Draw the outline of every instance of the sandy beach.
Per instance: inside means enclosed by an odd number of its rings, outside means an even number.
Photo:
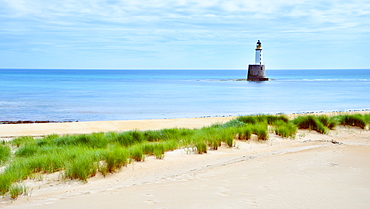
[[[29,195],[20,197],[13,202],[9,197],[2,197],[0,206],[6,208],[370,208],[370,131],[349,127],[339,126],[325,135],[313,131],[299,130],[295,139],[285,139],[270,133],[270,138],[266,141],[261,142],[254,139],[247,141],[236,141],[233,148],[222,147],[216,151],[210,151],[206,154],[198,155],[184,149],[180,149],[166,153],[164,159],[146,158],[145,162],[136,162],[123,167],[119,172],[105,176],[97,175],[85,183],[78,181],[62,180],[59,173],[44,175],[42,179],[25,180],[25,184],[30,190]],[[136,129],[157,129],[175,127],[197,128],[215,123],[228,121],[232,118],[213,118],[181,119],[137,121],[94,122],[59,124],[34,124],[0,125],[1,137],[25,135],[41,135],[55,133],[61,134],[72,133],[83,133],[103,131],[118,131]]]
[[[40,136],[54,134],[83,134],[97,132],[120,131],[135,130],[157,130],[167,128],[173,128],[177,127],[182,128],[199,128],[217,123],[224,123],[236,117],[208,117],[206,118],[193,118],[171,119],[134,120],[112,121],[75,122],[63,123],[44,123],[22,124],[0,124],[0,137],[36,136]]]

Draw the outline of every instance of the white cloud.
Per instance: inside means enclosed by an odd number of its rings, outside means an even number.
[[[292,41],[303,42],[317,41],[322,42],[332,40],[336,43],[349,39],[353,36],[361,37],[369,36],[370,3],[366,0],[325,0],[321,1],[309,0],[175,0],[78,0],[55,0],[51,1],[39,0],[0,0],[0,40],[0,49],[11,45],[11,50],[28,51],[35,49],[47,51],[53,49],[58,50],[83,51],[87,53],[94,50],[104,53],[114,52],[121,50],[140,52],[147,51],[151,54],[179,50],[198,51],[216,50],[216,45],[238,46],[246,41],[253,40],[259,38],[275,43]]]
[[[370,11],[369,3],[361,0],[345,1],[327,0],[323,1],[303,0],[292,1],[288,0],[204,0],[148,0],[144,1],[132,0],[108,0],[104,1],[98,0],[57,0],[51,1],[35,0],[31,1],[19,0],[2,0],[3,10],[8,16],[19,17],[33,17],[49,19],[62,19],[67,17],[65,21],[74,21],[86,18],[89,20],[100,20],[110,22],[133,22],[137,21],[152,22],[160,21],[167,18],[172,19],[192,19],[198,21],[206,20],[212,18],[216,20],[222,20],[226,19],[230,21],[234,17],[242,16],[246,18],[257,19],[262,18],[279,20],[282,17],[292,17],[290,18],[302,17],[318,23],[323,22],[341,22],[350,21],[362,15],[368,15]]]

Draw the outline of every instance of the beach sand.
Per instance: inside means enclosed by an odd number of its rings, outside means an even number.
[[[73,122],[63,123],[44,123],[22,124],[0,124],[0,137],[36,136],[55,134],[81,134],[97,132],[120,131],[135,130],[133,129],[142,130],[157,130],[167,128],[173,128],[177,127],[182,128],[199,128],[217,123],[224,123],[236,117],[209,117],[205,118],[193,118],[171,119],[134,120],[112,121]]]
[[[59,173],[43,175],[43,179],[25,181],[26,186],[31,189],[29,196],[22,196],[12,202],[8,196],[1,199],[0,207],[11,208],[370,208],[370,131],[356,128],[340,126],[326,135],[320,134],[314,131],[300,130],[294,140],[286,139],[270,134],[270,140],[259,142],[255,140],[245,141],[236,141],[236,146],[232,148],[222,147],[216,151],[210,151],[206,154],[198,155],[182,149],[166,153],[164,159],[160,160],[153,157],[147,157],[145,162],[136,162],[124,167],[118,172],[105,177],[98,175],[92,178],[86,184],[78,181],[62,180]],[[205,126],[231,118],[201,118],[197,119],[186,119],[182,122],[176,123],[177,118],[173,123],[168,121],[164,124],[155,123],[152,119],[146,125],[153,123],[153,126],[138,126],[136,122],[127,123],[138,129],[158,129],[172,127],[182,127],[195,128],[200,125]],[[32,130],[32,134],[41,135],[46,132]],[[124,126],[116,125],[113,129],[124,130]],[[98,130],[91,126],[93,131],[104,131],[107,125]],[[15,136],[14,132],[2,136]],[[39,124],[45,126],[55,126],[54,124]],[[28,125],[16,125],[20,127],[25,126],[29,129]],[[342,144],[332,143],[333,140]],[[105,122],[96,122],[101,125]],[[49,127],[48,131],[53,130]],[[120,122],[111,122],[115,124]]]

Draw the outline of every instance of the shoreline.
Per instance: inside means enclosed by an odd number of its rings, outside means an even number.
[[[0,124],[0,139],[13,138],[23,136],[42,136],[54,134],[62,135],[71,134],[87,134],[97,132],[119,132],[133,130],[156,130],[168,128],[191,128],[189,129],[200,128],[217,123],[224,123],[239,116],[229,116],[211,117],[205,116],[207,117],[191,118],[159,119],[137,120],[102,121],[72,122],[42,123]],[[302,113],[284,114],[290,119],[304,115],[322,115],[333,116],[347,114],[369,114],[370,110],[363,110],[361,111],[352,111],[344,112],[340,111],[326,112],[310,112]]]
[[[28,120],[19,120],[15,121],[7,120],[5,121],[0,121],[0,125],[3,124],[25,124],[42,123],[60,123],[75,122],[79,122],[77,121],[60,121],[44,120],[34,120],[36,121]]]
[[[168,128],[199,128],[216,123],[224,123],[236,117],[235,115],[231,117],[220,117],[198,118],[165,119],[138,120],[116,121],[95,121],[83,122],[61,123],[48,123],[26,124],[4,124],[0,125],[0,138],[24,136],[42,136],[54,134],[62,135],[67,134],[86,134],[96,132],[116,132],[134,130],[156,130]]]

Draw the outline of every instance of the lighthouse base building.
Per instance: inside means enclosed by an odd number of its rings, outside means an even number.
[[[265,65],[263,65],[251,64],[250,66],[249,64],[248,71],[247,80],[250,81],[267,81],[270,79],[266,78],[265,67]]]
[[[266,76],[265,69],[265,65],[262,64],[262,45],[259,39],[256,46],[255,64],[250,64],[248,68],[248,72],[247,79],[249,81],[265,81],[269,80]]]

